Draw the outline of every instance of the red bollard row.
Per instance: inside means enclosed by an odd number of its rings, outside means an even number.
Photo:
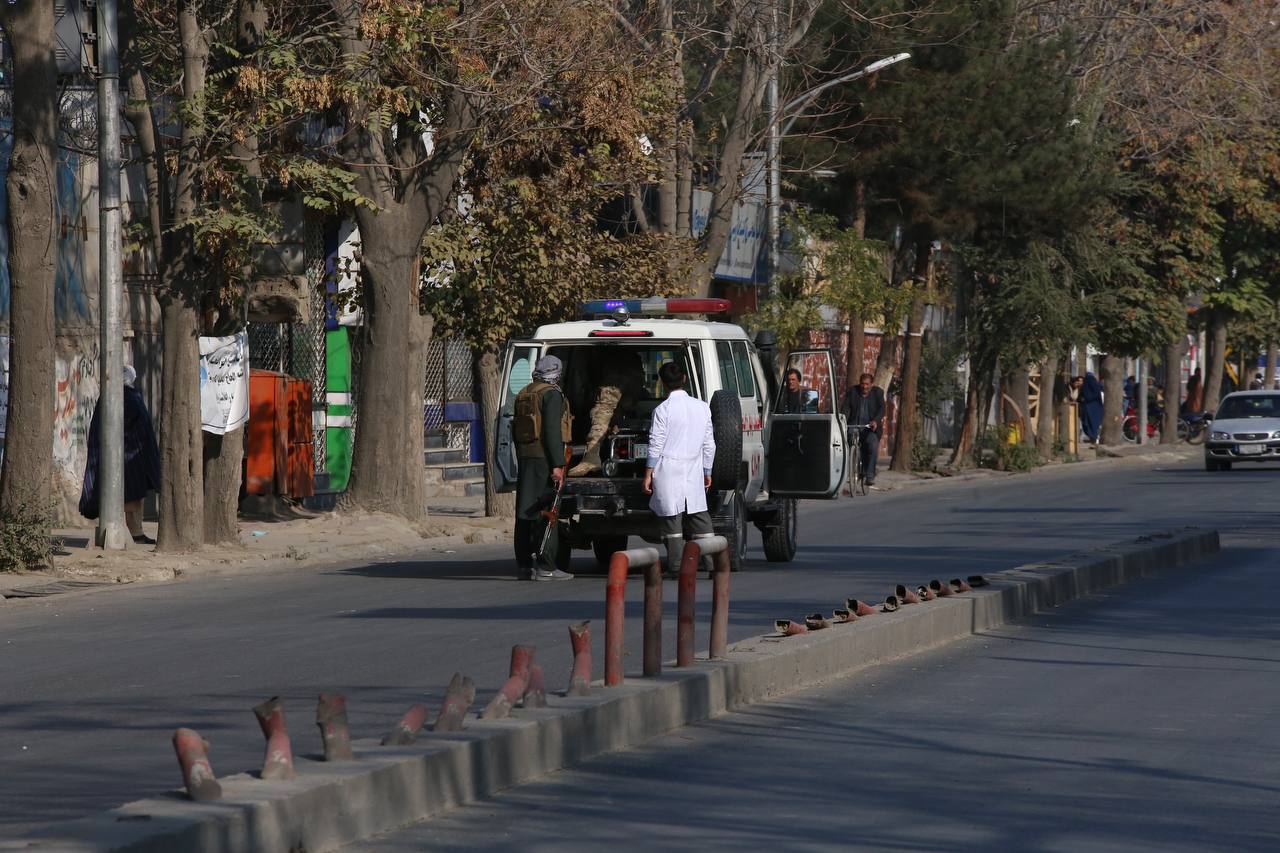
[[[847,599],[844,608],[834,610],[832,619],[828,619],[821,613],[815,613],[805,618],[803,624],[789,619],[777,619],[774,626],[777,633],[783,637],[794,636],[829,627],[833,623],[847,623],[879,613],[890,613],[898,611],[902,606],[930,601],[943,597],[969,592],[978,587],[989,586],[988,581],[981,575],[972,575],[966,579],[956,578],[945,584],[936,579],[913,590],[902,584],[897,585],[894,593],[887,596],[884,602],[879,608],[865,601],[854,598]]]
[[[643,672],[646,677],[660,675],[662,667],[661,628],[662,610],[662,583],[660,557],[656,548],[637,548],[614,553],[610,563],[606,591],[605,661],[605,685],[612,687],[623,683],[622,657],[623,653],[624,600],[626,578],[631,568],[642,568],[644,572]],[[721,536],[710,536],[687,542],[682,553],[679,569],[677,615],[677,667],[686,667],[693,663],[696,579],[697,571],[703,557],[714,556],[712,617],[709,657],[714,660],[724,658],[727,645],[728,605],[730,565],[727,540]]]
[[[484,719],[505,718],[518,702],[525,708],[544,708],[547,704],[544,674],[540,666],[533,663],[534,647],[516,645],[512,651],[510,677],[480,716]],[[273,697],[252,708],[266,741],[263,765],[259,775],[263,781],[289,781],[296,776],[282,699]],[[172,740],[187,792],[192,800],[205,802],[220,800],[222,792],[208,757],[209,743],[191,728],[177,728]],[[321,693],[317,702],[316,721],[324,745],[324,761],[354,761],[345,695]],[[450,732],[463,730],[465,718],[477,695],[471,678],[455,673],[431,731]],[[589,694],[592,673],[589,622],[569,626],[574,668],[565,696],[581,696]],[[402,746],[414,743],[427,722],[428,706],[415,703],[381,740],[382,746]]]

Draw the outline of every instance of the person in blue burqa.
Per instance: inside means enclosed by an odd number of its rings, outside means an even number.
[[[136,544],[154,544],[155,540],[146,535],[142,526],[142,512],[143,502],[150,491],[160,491],[160,460],[157,440],[150,414],[140,391],[135,388],[136,372],[130,365],[123,368],[124,427],[123,432],[123,451],[124,459],[123,488],[126,525]],[[88,519],[96,519],[99,514],[98,468],[100,427],[98,410],[95,405],[88,437],[88,452],[81,497],[79,503],[79,512]]]
[[[1104,414],[1103,395],[1103,385],[1092,372],[1087,372],[1080,390],[1078,399],[1081,428],[1088,440],[1097,444]]]

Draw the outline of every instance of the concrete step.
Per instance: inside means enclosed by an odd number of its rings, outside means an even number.
[[[454,480],[427,484],[429,496],[434,498],[445,497],[457,498],[483,496],[484,492],[484,478],[465,480]]]
[[[456,462],[430,466],[426,468],[427,484],[483,479],[485,470],[483,463]]]
[[[445,447],[445,437],[443,433],[439,432],[433,432],[426,435],[424,441],[424,447],[428,449],[439,449]]]
[[[464,463],[469,461],[469,454],[467,450],[459,448],[455,449],[443,447],[434,448],[430,447],[424,450],[424,462],[428,467],[452,463]]]

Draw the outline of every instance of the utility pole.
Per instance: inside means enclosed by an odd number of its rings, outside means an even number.
[[[781,170],[780,163],[781,116],[779,106],[779,77],[781,68],[778,0],[772,0],[770,13],[771,17],[769,28],[770,73],[767,80],[766,97],[766,111],[768,119],[767,150],[767,184],[766,230],[768,244],[765,285],[763,299],[772,297],[777,272],[780,247]]]
[[[99,186],[100,366],[98,483],[100,499],[100,511],[95,539],[99,547],[111,550],[124,550],[129,538],[124,518],[123,497],[123,381],[121,179],[118,33],[116,0],[98,0],[96,9],[98,168]]]
[[[1148,367],[1143,358],[1139,356],[1136,360],[1135,393],[1139,396],[1135,402],[1138,415],[1137,443],[1141,445],[1147,443],[1148,409],[1148,401],[1146,375]]]

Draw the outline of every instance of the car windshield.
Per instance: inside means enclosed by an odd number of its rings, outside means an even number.
[[[1280,395],[1241,395],[1229,397],[1223,401],[1215,416],[1219,419],[1271,418],[1280,416]]]

